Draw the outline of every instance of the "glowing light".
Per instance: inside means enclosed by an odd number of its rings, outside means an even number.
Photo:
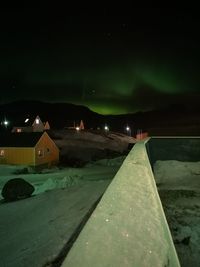
[[[8,119],[7,121],[5,117],[4,121],[1,121],[1,125],[5,126],[5,128],[7,128],[9,124],[9,123]]]
[[[25,121],[26,124],[29,120],[29,118],[26,118]]]
[[[80,129],[80,127],[76,127],[76,130],[79,131]]]
[[[109,131],[109,127],[106,125],[105,124],[104,129],[105,131]]]
[[[127,133],[127,134],[131,136],[131,128],[127,125],[125,129]]]
[[[39,124],[39,119],[36,119],[36,124]]]

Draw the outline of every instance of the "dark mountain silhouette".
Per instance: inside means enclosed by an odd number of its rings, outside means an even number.
[[[138,129],[148,132],[153,135],[161,134],[162,135],[166,134],[191,135],[200,135],[200,109],[189,109],[181,105],[173,105],[163,109],[144,112],[138,112],[133,114],[113,115],[101,115],[92,111],[88,108],[83,106],[66,103],[51,103],[36,101],[17,101],[6,104],[0,105],[0,119],[2,123],[6,118],[9,122],[7,130],[23,122],[27,116],[36,117],[38,114],[43,121],[49,121],[51,128],[62,128],[72,126],[74,122],[79,122],[83,119],[86,129],[94,128],[92,129],[102,128],[106,123],[110,128],[111,130],[116,131],[125,132],[126,125],[130,126],[132,130],[132,135],[136,133]],[[1,130],[6,127],[1,123]]]
[[[38,114],[43,121],[49,121],[51,127],[56,128],[62,128],[68,126],[72,126],[74,121],[78,121],[82,120],[86,121],[89,126],[93,123],[92,122],[102,117],[98,114],[83,106],[65,103],[51,103],[36,101],[18,101],[5,104],[0,106],[1,121],[3,121],[5,118],[9,120],[11,125],[16,125],[24,121],[27,116],[36,117]]]

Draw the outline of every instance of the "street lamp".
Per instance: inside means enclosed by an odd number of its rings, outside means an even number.
[[[8,124],[10,123],[5,119],[3,122],[4,125],[7,129]]]
[[[106,132],[109,131],[109,127],[106,125],[105,124],[104,129]]]
[[[131,129],[127,124],[126,129],[126,131],[129,136],[131,136]]]

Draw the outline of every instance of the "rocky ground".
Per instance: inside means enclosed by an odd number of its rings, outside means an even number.
[[[158,161],[154,167],[155,178],[158,185],[158,189],[166,217],[170,228],[177,253],[182,267],[200,267],[200,262],[199,258],[200,252],[200,179],[200,171],[199,173],[200,166],[199,162]]]

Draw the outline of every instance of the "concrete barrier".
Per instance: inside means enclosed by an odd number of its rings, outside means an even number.
[[[180,266],[172,239],[162,206],[157,190],[147,152],[149,148],[145,141],[141,141],[136,144],[130,152],[99,203],[63,262],[62,267],[153,267],[176,267]]]

